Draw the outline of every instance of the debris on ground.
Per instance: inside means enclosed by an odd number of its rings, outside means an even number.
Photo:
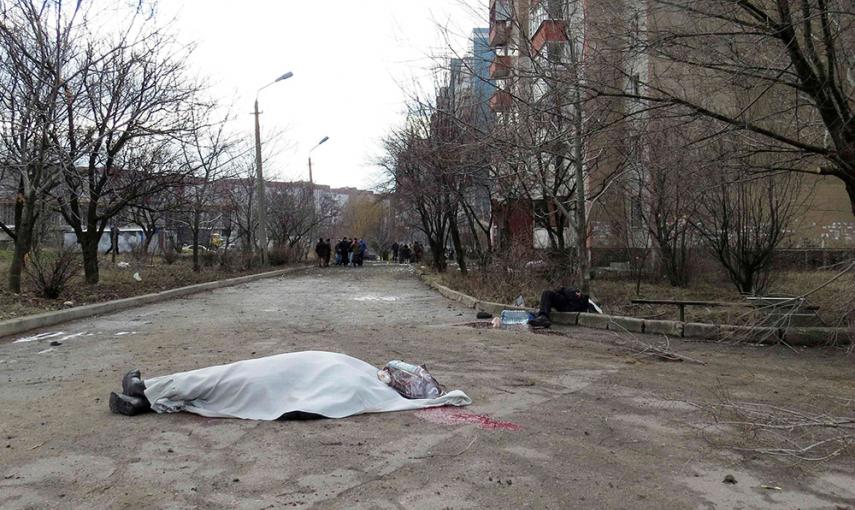
[[[135,272],[133,275],[134,280],[138,281],[136,282],[141,282],[142,280],[141,276],[140,276],[139,272]]]
[[[126,269],[130,267],[130,263],[129,263],[125,261],[121,261],[117,263],[117,267],[118,267],[122,269]]]
[[[519,295],[518,295],[514,302],[514,305],[520,307],[525,307],[525,302],[524,298],[521,294]]]
[[[735,478],[732,474],[728,474],[723,478],[723,483],[730,484],[737,484],[737,480]]]
[[[62,342],[58,341],[52,341],[48,344],[51,346],[61,346],[62,344]]]
[[[444,393],[442,386],[433,378],[424,365],[418,366],[398,360],[391,360],[377,374],[379,380],[393,388],[406,398],[415,399],[437,398]]]
[[[494,316],[490,313],[485,311],[481,311],[477,312],[476,317],[478,319],[492,319],[493,317]]]

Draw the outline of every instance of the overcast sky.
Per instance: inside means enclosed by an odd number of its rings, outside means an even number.
[[[263,90],[260,96],[262,134],[283,131],[276,155],[265,168],[265,176],[285,180],[308,179],[308,151],[325,135],[331,139],[311,153],[315,181],[323,184],[369,188],[376,182],[378,170],[373,163],[379,154],[379,142],[391,127],[401,124],[406,89],[415,80],[430,81],[427,72],[433,64],[431,57],[450,52],[440,26],[449,26],[454,51],[467,51],[472,27],[486,26],[487,0],[330,0],[323,2],[299,0],[161,0],[160,16],[175,17],[180,37],[198,42],[193,65],[213,80],[213,93],[226,103],[234,100],[239,122],[245,122],[247,136],[252,136],[252,104],[256,90],[287,71],[293,71],[294,77]]]

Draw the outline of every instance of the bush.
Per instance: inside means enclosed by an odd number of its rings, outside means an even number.
[[[163,260],[166,264],[171,265],[179,259],[179,253],[171,246],[167,246],[163,251],[161,256]]]
[[[300,260],[301,256],[299,249],[294,247],[282,246],[278,246],[270,250],[269,255],[269,263],[273,266],[279,266]]]
[[[206,250],[208,251],[203,251],[199,254],[200,262],[203,267],[213,267],[218,261],[218,256],[217,252],[210,250]]]
[[[222,270],[226,272],[230,272],[234,271],[237,258],[233,250],[224,250],[220,255],[219,263]]]
[[[240,257],[240,266],[245,270],[249,270],[256,267],[260,264],[260,260],[259,256],[253,253],[243,253]]]
[[[50,253],[36,250],[31,253],[25,271],[31,282],[41,296],[50,299],[57,299],[65,289],[68,284],[80,271],[80,263],[73,249],[60,249],[58,252]]]

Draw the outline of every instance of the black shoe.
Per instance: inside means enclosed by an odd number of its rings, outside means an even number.
[[[529,325],[534,328],[550,328],[551,322],[546,315],[540,315],[535,318],[528,321]]]
[[[141,374],[140,371],[135,369],[128,372],[122,379],[122,393],[128,396],[132,397],[145,398],[145,385],[141,378]]]
[[[123,393],[128,394],[128,390],[130,383],[133,378],[141,378],[141,373],[138,369],[134,369],[127,372],[122,379],[122,385]]]
[[[129,396],[124,394],[119,394],[111,392],[109,400],[109,405],[110,409],[113,413],[128,416],[133,416],[147,412],[151,410],[150,406],[147,400],[142,398]]]

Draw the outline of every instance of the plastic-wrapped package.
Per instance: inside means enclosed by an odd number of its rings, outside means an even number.
[[[393,360],[377,373],[379,379],[400,393],[404,397],[412,399],[430,399],[439,397],[444,393],[444,389],[430,374],[424,365],[418,366],[398,360]]]

